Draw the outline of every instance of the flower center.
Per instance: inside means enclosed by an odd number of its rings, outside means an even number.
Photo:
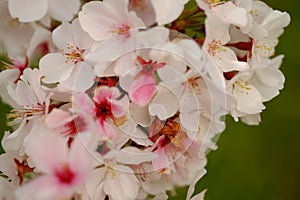
[[[142,70],[136,75],[136,79],[143,75],[148,75],[154,78],[155,78],[154,73],[159,69],[165,66],[165,63],[160,63],[154,62],[151,60],[147,61],[145,60],[140,56],[138,56],[137,59],[138,64],[142,67]]]
[[[208,4],[210,5],[208,6],[216,6],[216,5],[224,3],[224,1],[222,0],[203,0]]]
[[[172,119],[168,119],[164,125],[162,125],[160,120],[157,119],[152,126],[149,131],[153,133],[150,133],[150,139],[154,142],[155,142],[162,136],[164,136],[164,140],[163,138],[158,145],[152,150],[155,151],[159,149],[164,147],[170,143],[172,143],[176,146],[178,147],[182,147],[183,140],[181,139],[183,138],[180,133],[180,124]],[[156,130],[155,129],[159,128],[162,127],[160,131]]]
[[[96,105],[96,116],[99,120],[99,118],[103,121],[104,121],[109,117],[113,119],[114,117],[112,113],[112,111],[111,104],[106,100],[98,104],[97,102]]]
[[[66,61],[65,61],[66,63],[71,62],[75,63],[76,65],[79,61],[80,62],[84,61],[83,55],[85,51],[85,49],[79,49],[79,47],[76,47],[72,45],[68,44],[67,45],[68,52],[66,52],[63,48],[61,51],[64,56],[66,56]]]
[[[215,39],[209,43],[208,46],[208,53],[213,56],[215,56],[218,50],[219,52],[221,49],[221,41],[219,40],[215,40]]]
[[[57,170],[55,174],[57,178],[58,178],[61,183],[70,184],[73,180],[75,176],[75,175],[70,168],[71,167],[67,164],[64,164],[58,171]]]
[[[78,116],[77,117],[72,120],[73,121],[68,122],[65,126],[67,129],[63,133],[67,135],[76,135],[76,134],[86,130],[87,128],[87,124],[82,117]]]
[[[234,85],[234,86],[238,86],[242,89],[244,90],[241,90],[241,93],[244,93],[248,95],[249,91],[252,89],[250,85],[249,86],[249,82],[241,79],[240,79],[236,81]]]
[[[120,37],[129,38],[130,36],[130,31],[131,27],[127,24],[121,24],[117,25],[113,25],[111,29],[111,33],[112,33],[117,36]]]

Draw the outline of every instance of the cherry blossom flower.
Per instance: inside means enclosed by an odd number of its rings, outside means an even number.
[[[114,200],[149,199],[159,200],[168,199],[168,194],[178,187],[189,186],[186,200],[203,200],[206,190],[193,196],[196,183],[205,175],[206,156],[209,151],[217,149],[216,140],[225,128],[225,117],[228,113],[235,119],[250,125],[257,125],[261,121],[260,114],[265,108],[264,103],[277,96],[284,85],[285,77],[279,69],[283,56],[274,56],[278,39],[291,19],[287,13],[273,9],[261,1],[245,0],[222,1],[218,0],[134,0],[72,1],[42,0],[38,2],[31,0],[9,0],[0,2],[0,27],[0,92],[1,99],[12,107],[12,111],[6,115],[11,131],[5,131],[1,143],[5,153],[0,155],[0,199],[44,200],[79,199],[110,199]]]
[[[144,106],[148,104],[154,95],[156,91],[156,82],[154,74],[158,69],[162,68],[165,64],[166,63],[156,63],[151,60],[147,61],[145,61],[142,57],[138,56],[137,59],[138,63],[141,65],[142,69],[136,76],[136,79],[132,84],[129,91],[129,96],[132,101],[137,104],[141,106]]]
[[[20,78],[15,87],[12,85],[8,85],[8,92],[11,97],[14,101],[17,106],[6,116],[10,120],[9,125],[14,126],[18,125],[16,129],[11,134],[7,133],[3,140],[4,145],[10,148],[15,151],[21,151],[23,146],[23,140],[26,136],[31,128],[33,123],[32,121],[46,115],[49,111],[50,99],[51,94],[47,94],[47,92],[41,87],[40,83],[41,75],[39,69],[32,69],[28,68],[24,70],[23,74]]]
[[[272,59],[256,58],[252,58],[251,61],[252,70],[247,73],[248,74],[242,73],[237,75],[234,79],[230,81],[229,86],[232,87],[232,93],[237,100],[238,103],[236,109],[232,114],[237,120],[237,117],[241,117],[241,120],[251,125],[258,125],[260,121],[260,117],[259,115],[265,107],[262,103],[270,100],[279,94],[279,90],[283,89],[283,86],[285,79],[283,74],[278,68],[282,62],[283,56],[278,56]],[[246,98],[248,102],[250,98],[252,103],[246,102]],[[234,82],[233,86],[231,84]]]
[[[143,162],[149,161],[156,157],[155,153],[149,152],[144,152],[134,147],[128,147],[121,150],[115,150],[113,149],[106,154],[105,156],[101,157],[98,155],[99,160],[105,165],[94,170],[93,178],[91,178],[87,184],[87,187],[92,188],[89,192],[91,198],[99,199],[100,198],[105,198],[106,194],[110,198],[118,200],[119,199],[136,199],[140,188],[140,181],[137,177],[133,170],[128,165],[137,165]],[[117,190],[119,192],[114,192]]]
[[[43,57],[40,61],[40,68],[42,73],[44,77],[42,82],[49,83],[54,83],[58,82],[68,89],[76,91],[84,91],[91,87],[94,82],[93,80],[95,76],[91,65],[85,61],[86,58],[94,41],[82,30],[79,24],[79,20],[74,20],[72,24],[64,23],[53,31],[53,40],[56,46],[60,49],[61,53],[50,53]]]
[[[26,57],[24,62],[20,60],[17,58],[13,58],[12,56],[8,56],[8,59],[9,57],[11,63],[3,62],[2,63],[4,64],[6,69],[0,72],[0,94],[2,101],[12,106],[12,107],[16,107],[17,105],[12,98],[8,93],[7,86],[10,84],[16,84],[20,79],[20,78],[24,71],[28,66],[28,61],[29,63],[28,57]]]
[[[241,1],[237,0],[236,4],[244,8],[248,11],[248,18],[249,22],[246,27],[241,27],[240,31],[244,34],[248,34],[252,41],[253,46],[252,50],[254,54],[258,54],[262,56],[269,57],[273,55],[275,51],[275,47],[278,43],[278,37],[283,33],[283,29],[290,23],[290,17],[288,13],[279,11],[273,9],[263,2],[250,0],[245,1]],[[248,40],[250,39],[246,38],[246,42]]]
[[[1,19],[0,24],[1,27],[0,32],[0,54],[8,54],[14,56],[25,56],[26,51],[28,46],[29,46],[29,42],[35,30],[33,26],[31,24],[27,24],[21,23],[17,21],[13,23],[10,23],[14,20],[13,19],[9,14],[7,1],[1,1],[0,4],[0,15]],[[19,4],[23,6],[23,3]]]
[[[128,12],[128,0],[123,0],[119,1],[113,0],[106,0],[102,2],[90,2],[84,5],[82,9],[79,13],[79,17],[80,23],[83,29],[94,39],[98,41],[101,41],[109,39],[113,37],[120,40],[125,40],[131,37],[130,35],[132,30],[143,27],[143,23],[140,18],[138,18],[134,12]]]
[[[79,113],[88,118],[92,117],[95,118],[98,124],[100,133],[102,137],[110,139],[117,137],[116,132],[113,127],[113,124],[120,125],[127,121],[126,116],[126,111],[129,105],[128,99],[124,97],[119,100],[120,94],[118,89],[113,87],[110,88],[106,86],[102,86],[95,90],[93,100],[92,100],[85,94],[79,94],[74,96],[73,102],[75,109],[74,111]]]
[[[48,15],[54,19],[62,21],[70,21],[73,17],[78,11],[80,6],[80,2],[79,0],[75,0],[71,3],[67,0],[54,1],[52,0],[42,0],[37,2],[33,0],[19,1],[21,0],[9,0],[8,3],[9,7],[9,11],[12,17],[14,18],[18,18],[20,22],[31,22],[40,20],[48,14]]]
[[[234,97],[236,98],[237,102],[236,110],[232,111],[232,115],[237,121],[237,117],[239,117],[247,115],[253,115],[262,112],[262,110],[266,108],[263,104],[261,93],[258,91],[256,87],[252,85],[249,79],[251,79],[251,75],[245,72],[238,75],[233,79],[231,81],[232,84],[229,84],[230,89]]]
[[[92,169],[92,165],[91,158],[81,141],[80,138],[76,138],[69,149],[64,138],[56,133],[49,130],[43,125],[36,125],[33,129],[30,135],[26,138],[25,145],[25,149],[26,153],[30,158],[35,167],[35,171],[42,174],[35,179],[26,183],[16,191],[16,195],[17,199],[53,199],[70,198],[79,188],[83,187]],[[52,156],[55,151],[56,157]]]
[[[197,2],[201,8],[205,9],[207,16],[205,23],[206,37],[203,46],[204,48],[213,59],[217,66],[224,72],[236,70],[241,71],[247,70],[249,67],[247,62],[243,62],[238,60],[237,56],[233,50],[226,46],[230,39],[229,30],[229,26],[234,25],[241,27],[246,26],[248,22],[247,19],[246,10],[242,8],[237,7],[231,2],[222,3],[222,4],[207,3],[201,0],[197,1]]]
[[[88,123],[82,116],[73,114],[70,112],[55,108],[55,109],[52,110],[50,114],[46,116],[45,122],[48,126],[50,128],[56,131],[61,133],[63,136],[72,137],[72,138],[78,134],[82,132],[84,132],[88,130]]]

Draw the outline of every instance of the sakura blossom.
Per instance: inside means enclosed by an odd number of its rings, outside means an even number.
[[[73,196],[79,188],[84,186],[84,184],[87,179],[92,168],[92,161],[90,155],[88,154],[79,138],[76,138],[69,149],[65,140],[62,136],[48,130],[43,127],[44,126],[38,127],[36,126],[32,130],[30,134],[26,137],[25,144],[25,152],[30,157],[32,164],[37,172],[42,173],[36,179],[25,184],[21,187],[17,189],[16,194],[17,199],[55,199],[68,198]],[[57,152],[57,155],[55,159],[51,158],[51,153]],[[39,151],[36,151],[37,147],[43,149]],[[38,192],[35,190],[38,189]]]
[[[13,18],[18,18],[20,22],[30,22],[40,20],[48,15],[54,19],[62,21],[70,21],[73,17],[78,11],[80,6],[80,1],[76,0],[71,3],[65,0],[61,1],[52,1],[44,0],[36,2],[37,1],[28,0],[24,1],[14,0],[10,0],[8,1],[9,11],[10,13]]]
[[[0,32],[0,98],[12,108],[6,116],[8,129],[4,132],[1,144],[4,151],[0,156],[0,199],[35,200],[87,199],[118,200],[152,199],[157,200],[167,199],[179,187],[188,187],[186,200],[204,200],[206,190],[194,194],[196,185],[206,173],[207,153],[217,149],[217,140],[226,127],[226,116],[250,125],[258,125],[262,119],[260,115],[266,108],[266,103],[276,97],[284,87],[285,78],[280,69],[284,56],[276,54],[275,48],[279,41],[279,37],[291,21],[288,13],[273,9],[261,1],[245,0],[216,1],[208,0],[149,0],[57,1],[9,0],[0,2],[1,27]]]
[[[53,31],[53,41],[60,51],[56,53],[50,53],[44,56],[40,61],[40,68],[44,77],[42,81],[48,84],[58,82],[67,89],[71,89],[75,91],[85,91],[93,85],[93,80],[95,76],[91,65],[85,61],[86,58],[94,41],[82,30],[79,24],[79,20],[74,20],[72,24],[64,23]],[[77,79],[83,80],[82,81],[79,86],[76,82]],[[66,37],[62,37],[63,34]]]

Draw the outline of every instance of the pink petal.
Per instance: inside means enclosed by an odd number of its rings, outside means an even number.
[[[36,200],[41,199],[46,200],[59,199],[63,199],[71,196],[74,191],[73,187],[72,186],[59,183],[55,176],[46,175],[35,179],[16,190],[16,195],[17,199],[28,200]]]
[[[74,95],[72,100],[73,102],[73,108],[75,112],[77,112],[81,113],[86,116],[87,115],[93,117],[95,114],[95,106],[94,104],[87,94],[85,94],[81,93],[81,94]]]
[[[152,161],[153,167],[154,170],[158,172],[162,172],[166,170],[170,164],[170,162],[167,156],[164,148],[160,149],[155,152],[158,154],[158,158],[157,158]]]
[[[106,138],[110,139],[116,137],[116,134],[114,128],[108,123],[104,121],[100,120],[98,120],[99,124],[100,131],[103,137],[104,136]]]
[[[118,100],[113,100],[112,98],[111,102],[111,106],[112,112],[115,117],[121,117],[125,115],[125,113],[129,108],[129,101],[127,97],[127,96],[123,97],[122,99]]]
[[[94,97],[93,100],[98,103],[100,103],[107,99],[107,100],[110,99],[114,99],[118,98],[120,94],[119,95],[119,90],[117,88],[113,87],[102,86],[102,87],[97,88],[94,93]]]
[[[150,76],[149,76],[143,75],[145,76],[142,76],[133,83],[129,91],[129,96],[132,101],[133,102],[138,105],[143,106],[147,105],[149,103],[156,92],[156,83],[154,79]]]
[[[73,142],[71,146],[71,148],[69,156],[69,164],[72,171],[76,174],[75,179],[73,182],[73,185],[82,185],[87,179],[91,173],[93,169],[92,162],[93,157],[92,156],[89,149],[91,145],[88,145],[88,141],[86,141],[88,137],[81,135],[81,136],[76,138]]]
[[[25,151],[36,167],[37,170],[43,172],[52,174],[58,166],[59,167],[62,163],[65,163],[67,159],[68,149],[66,140],[60,135],[55,132],[48,130],[46,126],[39,125],[35,125],[32,130],[31,134],[26,137],[24,141]]]
[[[56,109],[55,107],[47,116],[45,120],[46,124],[51,128],[56,128],[60,126],[64,126],[65,124],[73,119],[72,115],[68,112],[64,111],[60,109]]]

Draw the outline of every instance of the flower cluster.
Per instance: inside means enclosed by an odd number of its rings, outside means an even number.
[[[216,148],[216,138],[225,128],[224,116],[229,115],[250,125],[257,125],[260,121],[260,114],[265,108],[263,103],[275,97],[283,87],[284,77],[279,69],[283,56],[273,56],[278,39],[291,20],[288,14],[271,8],[261,1],[253,0],[111,0],[96,1],[64,0],[9,0],[0,2],[0,53],[1,57],[0,94],[2,100],[13,108],[7,115],[10,131],[5,132],[1,144],[5,152],[0,157],[0,199],[15,200],[49,200],[72,199],[80,200],[99,199],[123,200],[148,199],[163,200],[177,187],[189,186],[186,199],[203,200],[204,192],[193,196],[194,186],[205,173],[206,155],[209,151]]]

